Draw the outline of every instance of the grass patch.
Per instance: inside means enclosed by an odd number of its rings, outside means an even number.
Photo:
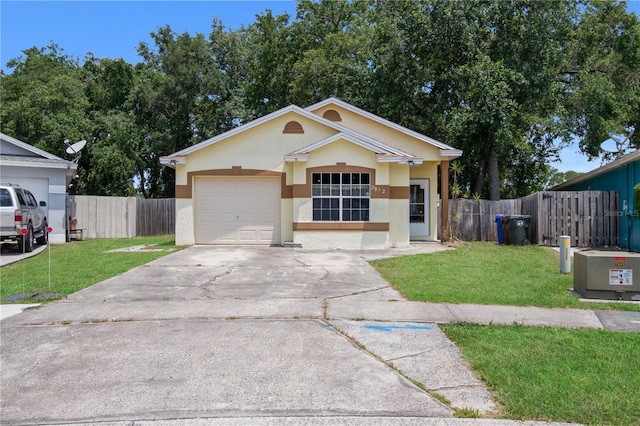
[[[175,249],[174,236],[165,236],[142,237],[127,239],[91,239],[65,244],[52,244],[38,255],[4,267],[0,268],[0,301],[10,295],[26,292],[54,292],[63,297],[111,277],[121,274],[131,269],[167,255],[171,251],[145,252],[124,252],[106,253],[106,251],[140,245],[154,245],[154,249]],[[50,260],[51,287],[49,289],[49,254]],[[15,303],[25,303],[24,299]]]
[[[461,324],[442,327],[446,335],[455,342],[476,372],[494,392],[496,398],[504,411],[504,417],[512,419],[572,422],[607,425],[640,425],[640,393],[637,388],[640,381],[640,334],[594,330],[578,330],[513,326],[478,326]]]
[[[640,311],[640,304],[604,303],[583,303],[567,291],[573,287],[573,274],[564,275],[559,272],[559,254],[549,248],[534,245],[528,246],[501,246],[493,243],[479,242],[470,242],[454,250],[419,255],[405,256],[377,260],[370,262],[384,278],[410,300],[419,301],[505,305],[597,309],[611,309],[633,311]]]

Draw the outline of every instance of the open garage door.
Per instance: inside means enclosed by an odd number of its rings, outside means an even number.
[[[196,178],[194,196],[195,218],[195,244],[280,244],[280,224],[281,182],[279,178]]]

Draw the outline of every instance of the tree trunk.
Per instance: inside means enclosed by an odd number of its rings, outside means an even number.
[[[485,168],[486,160],[481,160],[478,164],[478,169],[474,180],[472,186],[471,184],[472,195],[478,194],[482,195],[484,184],[486,166]]]
[[[489,199],[493,201],[500,200],[499,185],[499,173],[498,160],[494,153],[494,155],[490,156],[488,160],[489,166]]]

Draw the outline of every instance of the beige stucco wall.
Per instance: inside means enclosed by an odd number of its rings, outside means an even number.
[[[329,247],[337,249],[383,249],[389,247],[388,232],[348,232],[342,231],[340,232],[296,232],[294,236],[294,243],[301,244],[303,248],[310,249],[325,249]]]
[[[351,165],[376,169],[380,166],[388,166],[384,163],[377,163],[375,153],[345,140],[340,139],[317,149],[311,152],[306,163],[306,168],[331,165],[335,165],[339,162]],[[378,184],[388,184],[388,171],[385,176],[376,176]],[[301,173],[296,174],[296,178],[302,178],[306,179],[306,172],[302,171]],[[386,180],[380,181],[381,177]],[[304,183],[297,181],[296,179],[296,183]]]
[[[312,112],[318,115],[322,116],[325,111],[331,109],[337,111],[343,120],[337,124],[339,124],[387,144],[422,158],[427,161],[440,161],[439,149],[434,146],[424,142],[386,126],[378,122],[354,113],[342,107],[335,105],[329,105]]]
[[[281,199],[281,241],[284,242],[293,241],[293,227],[294,199]]]
[[[253,169],[275,171],[280,172],[284,171],[284,155],[337,133],[335,130],[292,112],[208,146],[187,155],[185,165],[176,167],[176,184],[181,185],[187,184],[187,173],[191,172],[216,169],[227,169],[233,166],[240,166],[246,169]],[[304,134],[282,134],[285,124],[290,121],[297,121],[303,126]]]
[[[192,199],[176,199],[176,228],[175,241],[176,245],[191,245],[195,244],[193,206]]]

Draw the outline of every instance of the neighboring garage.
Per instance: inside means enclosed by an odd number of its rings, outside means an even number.
[[[195,177],[195,244],[259,244],[280,245],[280,200],[281,182],[279,178],[244,178],[240,177],[232,178],[221,177],[217,178]]]
[[[77,164],[58,157],[0,132],[0,159],[2,166],[0,170],[0,179],[1,183],[17,184],[33,193],[38,202],[43,201],[47,203],[47,222],[53,229],[49,236],[49,241],[53,243],[64,243],[66,239],[67,222],[66,217],[66,193],[69,182],[75,174]]]
[[[2,183],[8,183],[20,186],[30,191],[35,197],[38,202],[45,201],[48,207],[50,205],[49,196],[49,178],[43,178],[27,177],[14,175],[9,177],[4,169],[2,172]]]

